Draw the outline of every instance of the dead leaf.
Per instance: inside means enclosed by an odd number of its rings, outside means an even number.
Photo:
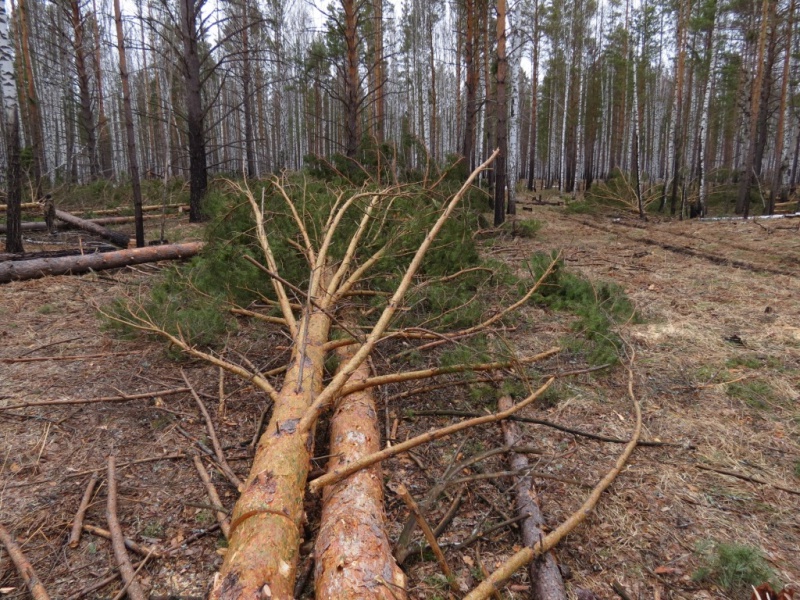
[[[659,574],[681,574],[681,570],[677,568],[662,565],[654,569],[654,573]]]
[[[469,566],[469,567],[473,567],[475,563],[473,559],[468,555],[463,555],[462,558],[463,562]]]

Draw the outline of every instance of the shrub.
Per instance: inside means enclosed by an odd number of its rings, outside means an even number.
[[[766,582],[772,583],[776,590],[781,588],[777,581],[775,572],[770,568],[761,551],[755,547],[733,543],[708,543],[698,548],[701,555],[702,566],[694,573],[693,578],[697,581],[710,581],[718,585],[729,593],[748,597],[750,586],[757,586]]]

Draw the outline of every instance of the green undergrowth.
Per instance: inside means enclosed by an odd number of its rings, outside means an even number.
[[[617,362],[622,348],[622,341],[615,329],[625,322],[639,322],[639,318],[632,303],[622,288],[612,282],[595,282],[565,268],[562,260],[559,259],[551,275],[534,296],[533,301],[555,310],[573,313],[577,318],[571,327],[574,334],[565,340],[565,345],[572,350],[584,354],[591,365],[598,365]],[[540,278],[556,256],[537,252],[527,264],[534,278]]]
[[[205,208],[210,217],[205,230],[206,247],[192,260],[167,268],[145,294],[133,300],[121,300],[107,310],[109,326],[129,334],[135,330],[119,321],[144,320],[201,348],[220,345],[239,325],[229,309],[235,306],[247,307],[257,302],[262,313],[277,300],[270,277],[247,260],[247,256],[264,265],[264,255],[256,236],[252,207],[244,193],[218,181],[209,190]],[[442,332],[453,331],[476,325],[525,294],[549,265],[551,257],[536,253],[529,261],[528,276],[519,278],[502,262],[481,258],[472,233],[481,228],[481,213],[485,208],[485,199],[479,190],[467,195],[439,233],[417,273],[392,326],[420,328]],[[460,183],[446,180],[434,190],[410,183],[379,199],[375,218],[359,244],[355,265],[361,264],[383,246],[388,250],[366,274],[360,285],[372,295],[348,297],[348,302],[362,315],[360,325],[367,330],[381,313],[421,243]],[[613,328],[636,315],[622,289],[612,284],[592,282],[567,270],[560,261],[549,279],[534,297],[533,302],[578,316],[567,346],[593,364],[614,363],[622,345]],[[286,192],[292,199],[315,249],[321,246],[325,224],[332,209],[357,192],[363,194],[344,215],[329,250],[330,264],[339,264],[377,188],[339,188],[326,181],[295,175],[285,183]],[[252,195],[265,214],[265,227],[280,276],[302,291],[309,287],[309,266],[300,248],[305,241],[280,191],[271,182],[250,182]],[[440,366],[500,360],[511,351],[476,335],[440,353]],[[526,235],[534,235],[541,223],[522,220],[515,226]],[[409,348],[403,359],[410,363],[422,362],[423,356]],[[305,298],[289,289],[290,301],[302,303]],[[520,316],[509,314],[500,324],[512,325]],[[278,308],[271,308],[272,315],[280,316]]]
[[[733,596],[745,598],[750,596],[751,586],[757,586],[768,581],[776,589],[780,589],[780,584],[774,571],[767,562],[761,550],[752,546],[733,543],[722,543],[706,542],[697,547],[701,565],[692,576],[695,581],[714,583]]]

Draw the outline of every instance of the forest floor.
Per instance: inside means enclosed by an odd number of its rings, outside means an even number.
[[[622,325],[619,334],[636,350],[634,388],[644,410],[643,438],[677,445],[637,448],[630,463],[585,523],[556,549],[572,599],[588,589],[603,600],[616,597],[609,584],[617,580],[633,598],[746,598],[748,591],[725,592],[711,580],[695,581],[692,575],[708,564],[711,543],[729,542],[758,548],[782,582],[800,584],[800,265],[800,233],[795,219],[766,222],[640,222],[625,216],[570,215],[561,207],[534,206],[519,217],[539,219],[545,225],[532,239],[504,237],[486,244],[483,251],[516,266],[535,252],[562,249],[567,268],[622,286],[637,306],[642,322]],[[150,559],[141,576],[152,598],[203,597],[224,551],[203,487],[188,456],[209,447],[205,425],[190,394],[183,393],[148,399],[0,412],[0,521],[14,534],[54,598],[112,598],[120,588],[118,581],[87,595],[81,590],[116,570],[109,543],[85,532],[77,549],[67,547],[70,524],[93,469],[104,475],[107,454],[117,453],[121,523],[128,538],[155,548],[179,547],[170,557]],[[0,286],[0,406],[62,398],[88,398],[184,388],[181,367],[208,405],[229,461],[241,478],[248,472],[251,440],[265,401],[255,389],[200,363],[170,361],[160,340],[124,339],[105,329],[96,309],[146,287],[159,266],[148,265],[111,272],[12,283]],[[506,527],[461,550],[453,545],[514,515],[512,481],[492,478],[452,490],[426,513],[436,523],[459,494],[464,502],[441,538],[460,586],[470,587],[520,546],[519,533]],[[623,447],[537,425],[521,424],[526,444],[538,446],[542,453],[531,467],[555,477],[536,481],[548,525],[554,527],[581,504],[591,486],[611,467]],[[528,410],[525,415],[626,440],[634,429],[625,368],[618,366],[603,374],[584,374],[560,383],[545,405]],[[494,426],[427,446],[383,465],[387,484],[405,483],[418,501],[454,460],[503,445],[500,427]],[[409,384],[380,391],[388,436],[399,440],[453,421],[453,417],[415,417],[413,411],[442,409],[483,410],[480,387],[456,386],[398,399],[397,394],[416,389]],[[528,306],[508,338],[515,347],[527,353],[551,347],[570,332],[570,315]],[[262,371],[281,365],[288,355],[285,337],[243,322],[226,346],[246,354]],[[411,598],[448,598],[447,584],[429,554],[415,554],[406,563]],[[28,597],[4,553],[0,557],[0,596],[11,599]],[[405,506],[387,490],[387,508],[393,540],[407,517]],[[86,522],[105,528],[105,485],[98,486]],[[527,574],[521,571],[501,595],[506,598],[528,598]],[[230,509],[238,493],[214,474],[224,505]],[[487,472],[503,471],[503,460],[495,458],[478,467]],[[542,368],[575,368],[564,355]],[[389,361],[377,355],[375,368],[385,370]],[[765,483],[725,475],[717,471],[734,472]],[[317,508],[309,501],[311,529]]]

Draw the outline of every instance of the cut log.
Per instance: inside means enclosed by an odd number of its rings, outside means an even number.
[[[51,275],[77,274],[95,270],[104,270],[145,263],[188,258],[197,254],[203,246],[203,242],[189,242],[180,244],[165,245],[117,251],[56,258],[45,258],[22,261],[8,261],[0,264],[0,283],[6,283],[11,281],[33,279]]]
[[[38,259],[63,257],[85,255],[97,252],[115,252],[120,250],[112,245],[103,244],[98,246],[93,245],[80,248],[61,250],[33,252],[13,253],[0,253],[0,263],[4,261],[24,261]]]
[[[523,543],[528,547],[532,547],[545,535],[543,531],[545,524],[538,502],[536,490],[531,475],[525,475],[518,478],[515,483],[516,510],[519,515],[529,515],[521,523]],[[538,560],[532,561],[529,567],[532,589],[531,597],[537,600],[566,600],[566,594],[560,570],[552,552],[548,552]],[[505,444],[510,447],[519,443],[521,437],[517,423],[506,420],[501,422]],[[524,471],[528,469],[528,459],[524,454],[510,453],[511,468],[516,471]],[[499,399],[498,406],[499,410],[506,410],[512,407],[513,403],[510,397],[504,396]]]
[[[404,575],[394,560],[386,531],[381,466],[377,464],[354,474],[337,484],[324,489],[321,522],[315,546],[315,595],[318,600],[368,598],[373,599],[398,600],[406,598]],[[330,428],[330,461],[327,469],[335,471],[339,466],[380,450],[380,436],[374,399],[370,390],[363,390],[339,398]],[[349,378],[349,385],[369,379],[369,366],[364,362]],[[355,348],[348,346],[336,349],[341,365],[346,364],[355,353]]]
[[[41,205],[37,202],[30,202],[26,203],[22,203],[19,207],[23,210],[41,209]],[[7,206],[4,201],[0,206],[0,212],[7,212]]]
[[[129,235],[110,230],[102,226],[60,210],[56,209],[55,216],[60,220],[71,224],[81,229],[92,233],[101,237],[122,248],[127,248],[130,241]]]
[[[188,211],[190,205],[176,204],[171,204],[163,205],[160,204],[156,205],[147,205],[142,207],[142,212],[149,212],[160,211],[165,208],[167,211],[176,210],[180,213]],[[91,210],[81,211],[93,215],[112,215],[131,210],[128,206],[109,209]]]
[[[134,222],[135,216],[124,216],[120,217],[104,217],[92,219],[88,219],[85,221],[98,225],[109,225],[124,224]],[[48,231],[46,222],[33,221],[35,222],[25,222],[21,223],[21,231]],[[67,230],[81,228],[71,223],[64,222],[56,224],[56,228],[60,230]],[[161,215],[147,215],[142,218],[147,220],[160,219]],[[6,224],[0,224],[0,233],[6,233],[7,229]]]

